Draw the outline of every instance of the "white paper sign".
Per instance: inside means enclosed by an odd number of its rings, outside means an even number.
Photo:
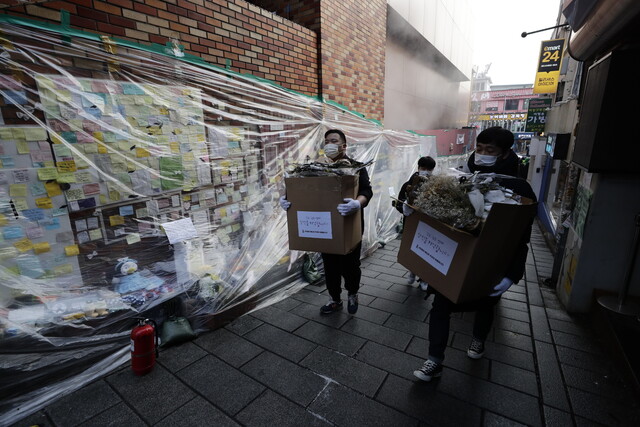
[[[298,233],[300,238],[301,237],[323,239],[332,239],[331,216],[331,212],[321,212],[297,211]]]
[[[178,220],[161,224],[169,240],[169,243],[172,244],[193,238],[198,237],[198,235],[191,218],[186,218]]]
[[[443,274],[446,275],[456,251],[458,243],[421,221],[419,221],[411,246],[411,250],[436,269]]]

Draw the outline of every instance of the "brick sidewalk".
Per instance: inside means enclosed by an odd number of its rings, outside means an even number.
[[[426,359],[429,304],[415,285],[406,285],[407,271],[395,261],[400,240],[393,241],[364,260],[359,312],[353,317],[344,312],[322,317],[318,308],[329,299],[323,286],[310,286],[281,302],[242,317],[222,329],[201,335],[195,341],[163,351],[154,372],[144,377],[134,377],[127,366],[55,402],[43,410],[15,424],[21,426],[129,425],[193,426],[198,425],[295,426],[310,425],[379,426],[579,425],[640,426],[640,410],[629,388],[624,385],[583,318],[567,315],[552,290],[538,285],[551,274],[552,257],[536,225],[532,238],[525,279],[505,293],[501,301],[483,360],[471,360],[466,356],[473,316],[469,313],[454,315],[443,376],[429,383],[421,383],[411,374]]]

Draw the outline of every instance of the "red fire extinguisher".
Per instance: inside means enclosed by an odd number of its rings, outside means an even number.
[[[131,363],[132,371],[137,375],[144,375],[148,373],[153,369],[158,353],[158,340],[157,329],[154,321],[140,318],[138,325],[131,331]]]

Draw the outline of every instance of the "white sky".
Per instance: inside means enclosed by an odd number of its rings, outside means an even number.
[[[488,62],[492,64],[488,73],[494,85],[509,84],[533,84],[535,76],[540,46],[540,42],[551,38],[552,30],[529,35],[525,38],[521,38],[521,33],[534,31],[556,25],[557,16],[559,10],[560,0],[470,0],[469,2],[473,10],[475,28],[473,64],[478,66],[481,71]]]

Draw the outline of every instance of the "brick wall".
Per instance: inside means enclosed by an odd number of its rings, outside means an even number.
[[[60,22],[60,10],[68,11],[71,17],[70,22],[72,27],[143,43],[158,43],[164,45],[174,37],[178,39],[188,53],[199,56],[211,63],[224,67],[229,59],[232,71],[245,72],[274,81],[284,87],[314,96],[319,93],[317,37],[315,32],[242,0],[66,0],[16,6],[0,9],[0,13],[5,13],[53,22]]]
[[[322,0],[321,17],[320,49],[321,53],[321,77],[322,93],[325,98],[341,103],[350,109],[364,114],[368,118],[382,120],[384,113],[385,54],[387,4],[386,0]]]
[[[264,9],[275,13],[284,18],[300,24],[310,29],[318,31],[320,28],[320,12],[321,2],[317,0],[250,0],[250,2]]]

